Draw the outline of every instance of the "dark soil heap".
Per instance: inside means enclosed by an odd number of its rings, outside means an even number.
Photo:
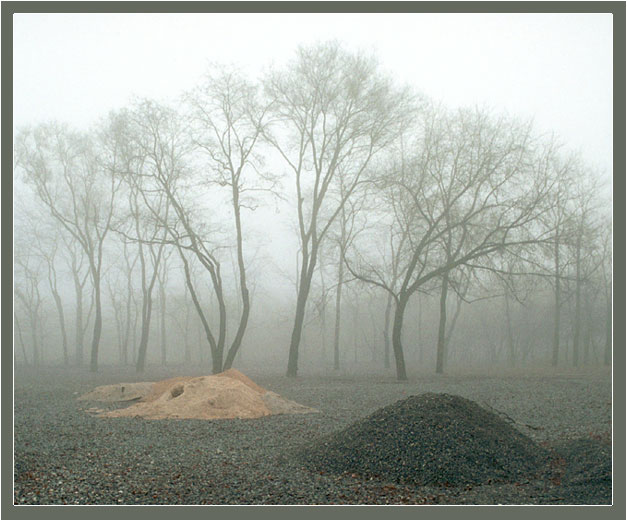
[[[426,393],[399,401],[378,411],[343,430],[302,449],[299,453],[299,459],[317,470],[335,473],[349,472],[404,484],[454,486],[468,484],[481,484],[490,481],[518,481],[537,473],[547,461],[548,452],[495,414],[462,397],[445,394]]]

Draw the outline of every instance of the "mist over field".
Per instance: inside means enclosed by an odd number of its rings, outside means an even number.
[[[371,434],[394,462],[396,442],[363,418],[380,408],[418,393],[454,393],[479,402],[497,415],[485,420],[520,451],[502,464],[504,478],[526,482],[490,492],[488,503],[611,502],[611,471],[607,465],[611,424],[612,313],[612,117],[611,18],[604,15],[376,15],[358,14],[344,33],[345,15],[312,15],[309,25],[300,15],[20,15],[15,17],[14,248],[14,351],[18,503],[173,503],[485,503],[485,495],[447,496],[431,489],[363,489],[359,494],[335,489],[327,474],[377,476],[389,467],[352,456],[367,453]],[[148,452],[161,434],[154,422],[140,436],[137,418],[95,419],[112,408],[79,410],[75,398],[95,387],[217,374],[236,369],[315,416],[263,419],[269,452],[253,456],[270,462],[282,450],[281,438],[316,430],[329,436],[343,427],[355,436],[330,438],[338,447],[315,446],[317,475],[303,474],[290,455],[289,472],[272,467],[249,476],[249,495],[184,488],[168,470],[158,471],[162,496],[135,480],[139,470],[122,466],[119,450]],[[29,410],[58,435],[58,418],[66,417],[74,432],[103,430],[107,420],[130,429],[113,450],[95,434],[96,456],[117,469],[91,491],[83,490],[59,454],[74,450],[60,435],[45,451],[48,468],[35,471],[39,439]],[[181,428],[181,438],[197,440],[196,426],[217,440],[211,458],[245,466],[247,443],[238,442],[238,426],[201,426],[193,421]],[[412,434],[424,407],[445,407],[448,414],[485,414],[464,399],[427,396],[384,413]],[[404,466],[393,470],[400,486],[450,487],[458,482],[436,469],[416,476]],[[155,443],[156,468],[175,460],[186,469],[195,468],[194,454]],[[473,438],[475,425],[450,422],[442,439]],[[309,492],[269,483],[266,477],[284,471]],[[61,476],[58,490],[39,490],[37,474]],[[576,476],[575,463],[591,470],[587,492]],[[460,469],[460,475],[490,475],[492,467]],[[479,454],[494,441],[488,438],[466,452]],[[241,420],[244,437],[257,435],[249,420]],[[237,43],[232,28],[239,24],[249,32]],[[191,391],[178,382],[169,400]],[[523,432],[525,438],[498,423],[504,419]],[[96,469],[89,451],[83,468]],[[576,445],[586,437],[601,445]],[[53,395],[47,410],[39,397]],[[297,438],[285,445],[297,451]]]

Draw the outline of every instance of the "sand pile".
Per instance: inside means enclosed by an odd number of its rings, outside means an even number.
[[[301,449],[297,456],[308,465],[319,471],[338,473],[349,472],[399,483],[421,485],[446,485],[479,484],[490,481],[516,481],[533,475],[542,469],[549,456],[546,451],[497,415],[462,397],[445,394],[428,393],[410,397],[377,411],[370,416],[353,424],[347,428]]]
[[[254,418],[276,414],[298,414],[316,412],[316,410],[286,399],[259,386],[239,371],[231,369],[217,375],[194,377],[178,377],[152,383],[137,384],[136,388],[131,387],[136,394],[143,392],[138,402],[125,408],[108,411],[93,409],[89,410],[101,417],[142,417],[148,419],[209,419]],[[115,386],[105,386],[97,388],[80,398],[84,400],[119,401],[112,398],[131,392],[127,388],[130,384],[119,384]]]
[[[101,386],[77,398],[85,401],[116,402],[121,402],[135,400],[139,399],[147,395],[153,388],[153,382],[140,382],[138,383],[125,383]]]

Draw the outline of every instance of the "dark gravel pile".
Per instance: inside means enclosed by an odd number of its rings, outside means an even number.
[[[610,491],[612,484],[612,471],[611,446],[609,442],[595,437],[562,441],[554,444],[552,448],[557,455],[554,460],[557,464],[558,471],[551,478],[566,491],[565,495],[580,498],[581,504],[595,504],[599,495],[606,491]]]
[[[495,414],[462,397],[446,394],[425,393],[402,400],[384,408],[325,439],[317,441],[299,452],[300,458],[316,469],[335,473],[352,472],[368,477],[376,477],[402,484],[457,486],[455,485],[481,484],[490,481],[518,481],[538,473],[548,462],[548,452]]]
[[[606,436],[610,429],[611,385],[605,378],[469,378],[424,376],[401,384],[390,378],[329,378],[303,377],[296,379],[246,372],[255,382],[297,402],[321,410],[320,414],[272,416],[247,420],[147,420],[139,418],[97,418],[84,411],[90,407],[116,408],[128,405],[77,401],[77,397],[99,385],[166,378],[174,376],[207,374],[207,368],[168,368],[155,368],[138,377],[133,371],[113,368],[95,374],[74,369],[66,370],[16,371],[14,406],[14,503],[19,504],[155,505],[308,504],[606,504],[611,501],[610,454]],[[518,482],[495,481],[478,485],[420,485],[396,482],[382,476],[370,479],[351,471],[340,474],[314,469],[295,458],[284,457],[346,428],[405,397],[429,392],[450,392],[489,405],[535,428],[524,432],[551,454],[550,473]]]

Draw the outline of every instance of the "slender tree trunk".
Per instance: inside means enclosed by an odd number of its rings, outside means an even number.
[[[443,276],[441,290],[439,311],[440,310],[439,326],[438,331],[438,340],[436,358],[436,373],[441,375],[444,371],[444,365],[446,345],[446,316],[447,308],[446,310],[449,280],[449,274],[447,270]]]
[[[358,361],[358,355],[359,337],[358,333],[359,329],[358,321],[359,315],[359,302],[357,298],[353,310],[353,340],[354,360],[355,366]]]
[[[506,335],[507,341],[508,355],[510,366],[514,367],[516,364],[516,352],[514,343],[512,323],[511,319],[510,304],[509,293],[507,289],[505,291],[505,302],[506,324]]]
[[[131,344],[132,358],[134,364],[136,364],[138,356],[137,355],[137,326],[139,314],[138,311],[137,299],[133,297],[132,299],[133,305],[133,322],[131,330],[132,340]]]
[[[126,311],[126,316],[124,324],[124,329],[122,347],[122,362],[125,366],[128,365],[128,348],[130,337],[131,326],[132,308],[132,289],[131,284],[129,279],[127,288]]]
[[[575,367],[579,367],[580,349],[580,338],[581,326],[580,322],[581,316],[581,288],[582,282],[580,276],[581,266],[581,241],[580,234],[578,234],[576,248],[577,248],[576,259],[576,275],[575,298],[575,315],[574,326],[573,349],[573,364]]]
[[[584,298],[585,320],[584,348],[584,365],[588,365],[590,357],[591,346],[592,336],[592,311],[590,303],[590,292],[588,287],[584,287]]]
[[[607,300],[606,310],[605,333],[605,341],[604,360],[604,364],[608,366],[612,363],[612,296],[612,292],[610,289],[609,297]]]
[[[320,315],[321,323],[321,339],[322,347],[320,361],[321,359],[321,366],[326,368],[327,356],[327,337],[326,333],[327,329],[326,310],[326,296],[323,291],[323,301],[321,307]]]
[[[395,358],[397,378],[400,381],[405,381],[407,378],[405,363],[402,342],[402,329],[404,314],[407,305],[408,297],[402,294],[397,302],[395,310],[392,332],[392,345]]]
[[[384,368],[389,370],[390,366],[390,322],[393,297],[389,292],[388,295],[385,312],[384,319],[384,334],[383,332],[384,340]]]
[[[29,363],[27,354],[24,341],[23,338],[22,331],[17,315],[14,315],[15,325],[16,329],[18,333],[18,337],[21,345],[24,361],[28,367]]]
[[[184,341],[184,346],[185,350],[184,352],[185,362],[188,363],[192,361],[191,352],[191,347],[189,341],[189,317],[188,294],[189,290],[185,284],[185,310],[184,329],[183,333]]]
[[[98,368],[98,354],[102,328],[102,312],[101,301],[100,278],[100,272],[94,272],[95,311],[94,329],[91,349],[90,372],[97,372]]]
[[[205,362],[205,358],[203,354],[204,350],[199,347],[202,345],[202,325],[199,320],[196,328],[197,336],[198,356],[199,363],[203,364]]]
[[[243,253],[243,241],[239,199],[239,189],[238,180],[234,180],[232,186],[232,199],[236,229],[238,269],[239,273],[240,291],[242,302],[242,310],[238,327],[236,334],[227,354],[224,364],[224,369],[229,369],[233,364],[236,355],[240,347],[246,330],[250,312],[250,297],[246,279],[245,263]]]
[[[33,347],[33,367],[40,367],[42,358],[39,342],[39,330],[37,313],[31,311],[30,315],[31,323],[31,331]]]
[[[422,323],[423,305],[421,301],[420,293],[417,293],[417,304],[418,308],[417,325],[417,337],[418,357],[418,361],[422,366],[424,350],[423,348],[422,333]]]
[[[560,308],[561,306],[560,301],[561,297],[560,290],[560,268],[559,264],[560,260],[559,251],[559,240],[556,238],[554,254],[555,265],[555,281],[554,304],[554,319],[553,338],[552,361],[552,366],[555,367],[558,365],[559,359],[560,333]]]
[[[64,366],[69,366],[68,341],[65,324],[64,313],[63,305],[59,293],[55,290],[52,291],[59,318],[60,325],[60,329],[62,334],[62,342],[64,362]]]
[[[118,362],[120,366],[124,366],[123,353],[123,336],[124,328],[121,315],[123,310],[118,310],[117,307],[114,311],[116,328],[117,339],[118,355]],[[118,303],[112,302],[112,305],[115,307]]]
[[[159,292],[160,300],[160,331],[161,353],[161,361],[162,365],[166,365],[167,361],[166,322],[166,297],[164,284],[160,284]]]
[[[144,295],[142,303],[142,314],[141,333],[136,364],[136,372],[143,372],[145,369],[147,351],[150,329],[152,306],[152,299],[150,295]]]
[[[334,336],[334,370],[340,370],[340,350],[341,306],[342,287],[343,283],[344,272],[343,253],[341,256],[338,272],[338,281],[336,291],[335,313]]]
[[[299,346],[301,339],[303,326],[308,293],[308,292],[303,291],[302,286],[297,298],[297,302],[294,323],[291,338],[288,359],[288,367],[286,375],[289,377],[297,377],[298,369]]]
[[[84,334],[83,317],[83,287],[80,282],[80,279],[77,274],[73,272],[75,288],[76,302],[75,349],[76,362],[77,366],[82,366],[84,362],[83,349]]]
[[[308,256],[306,250],[303,250],[303,255],[301,269],[300,280],[298,290],[294,324],[291,336],[288,360],[288,366],[286,376],[291,377],[296,377],[298,370],[299,347],[301,339],[304,322],[307,301],[310,290],[312,278],[316,260],[316,252],[312,251]]]
[[[217,343],[212,333],[208,322],[194,288],[191,278],[191,274],[189,268],[189,263],[179,247],[179,253],[183,263],[186,283],[198,316],[200,320],[210,347],[212,362],[212,372],[216,374],[223,371],[223,352],[220,346],[223,346],[224,340],[225,317],[224,302],[219,299],[220,309],[220,338]],[[214,286],[218,290],[220,287]]]

